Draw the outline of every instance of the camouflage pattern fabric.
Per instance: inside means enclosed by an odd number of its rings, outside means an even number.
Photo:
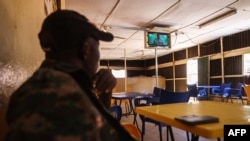
[[[12,94],[9,104],[7,115],[7,121],[10,129],[6,137],[6,141],[110,141],[123,140],[118,138],[118,132],[107,122],[105,118],[91,102],[86,94],[71,76],[61,71],[57,71],[62,69],[66,72],[75,71],[79,68],[76,68],[67,64],[63,64],[53,61],[46,60],[37,71]],[[88,77],[86,77],[86,85],[91,86],[92,83]]]

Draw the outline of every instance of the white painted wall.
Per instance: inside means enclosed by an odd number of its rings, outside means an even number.
[[[148,77],[141,76],[137,77],[131,77],[127,78],[127,91],[132,92],[150,93],[153,93],[153,89],[156,85],[156,78],[154,77]],[[113,91],[114,92],[122,92],[126,91],[125,88],[125,78],[117,78],[117,84]],[[165,88],[165,78],[163,77],[159,77],[158,80],[158,85],[157,87],[161,88]]]
[[[0,104],[9,96],[12,91],[31,75],[34,71],[40,64],[44,56],[39,44],[38,36],[42,22],[45,17],[43,0],[0,0],[0,17],[1,21],[0,28],[0,87]]]

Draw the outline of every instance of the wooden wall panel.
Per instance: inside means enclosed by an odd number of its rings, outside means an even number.
[[[173,78],[173,67],[171,66],[169,67],[161,68],[160,67],[158,71],[159,73],[158,74],[165,77],[166,78]]]
[[[243,71],[243,64],[242,64],[243,62],[242,55],[238,56],[229,57],[224,59],[224,69],[225,75],[239,75],[237,74],[241,75]]]
[[[176,80],[175,83],[176,88],[175,89],[176,92],[187,91],[187,86],[186,79],[184,80]]]
[[[188,58],[186,56],[186,49],[184,49],[176,52],[174,52],[174,60],[176,61]]]
[[[173,80],[166,80],[166,85],[165,89],[169,90],[174,91],[174,84],[173,86],[174,82]]]
[[[243,82],[243,77],[235,77],[231,78],[225,78],[225,81],[226,83],[231,82],[232,83],[232,87],[235,88],[236,88],[236,87],[238,83],[239,82]]]
[[[127,77],[141,76],[146,76],[145,70],[127,70]]]
[[[220,43],[220,39],[218,39],[205,43],[201,44],[200,47],[200,55],[203,56],[214,54],[219,53],[221,52]]]
[[[151,59],[146,60],[146,66],[155,66],[155,58]],[[159,64],[159,63],[158,62],[158,64]]]
[[[221,69],[222,71],[221,66],[221,59],[217,59],[215,60],[210,60],[210,76],[217,76],[221,75]]]
[[[196,46],[188,48],[188,58],[191,58],[199,56],[198,55],[198,46]]]
[[[132,67],[138,67],[145,68],[146,66],[145,62],[147,61],[143,60],[127,60],[126,62],[127,66]]]
[[[175,78],[186,78],[186,64],[181,64],[183,65],[179,65],[175,66]]]
[[[173,61],[173,54],[172,53],[159,57],[158,58],[158,64],[161,64],[171,62]]]
[[[222,78],[210,78],[210,85],[220,85],[222,82]]]
[[[224,51],[228,51],[231,50],[245,47],[250,46],[250,30],[249,30],[235,34],[230,35],[223,38],[223,41]]]
[[[154,76],[155,74],[155,70],[154,69],[152,70],[146,70],[146,76]]]

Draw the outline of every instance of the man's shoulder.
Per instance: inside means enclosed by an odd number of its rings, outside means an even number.
[[[51,88],[55,88],[57,89],[61,87],[69,86],[76,88],[77,84],[71,76],[66,73],[57,70],[45,68],[40,68],[25,82],[23,84],[20,88],[30,87],[31,88],[38,88],[32,90],[37,90],[41,89],[41,90],[45,88],[47,89]],[[70,87],[66,87],[68,88]]]
[[[22,95],[31,95],[40,93],[45,94],[49,94],[64,95],[68,93],[83,93],[83,91],[77,83],[69,74],[53,69],[44,68],[40,68],[25,82],[20,86],[14,94],[17,93],[24,93],[25,90],[26,92],[26,93]]]
[[[51,69],[42,68],[38,70],[25,82],[11,95],[9,103],[9,114],[8,116],[10,120],[18,116],[29,112],[32,113],[36,113],[38,109],[43,109],[44,111],[48,110],[55,110],[64,105],[64,109],[67,107],[71,107],[73,105],[65,105],[71,102],[77,105],[85,105],[82,107],[89,107],[88,109],[94,108],[90,101],[87,95],[74,80],[71,76],[66,73],[59,71]],[[26,111],[22,111],[23,108]],[[58,105],[55,107],[53,106]],[[33,110],[36,109],[36,111]]]

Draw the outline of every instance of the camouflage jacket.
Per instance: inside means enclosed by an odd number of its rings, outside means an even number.
[[[101,107],[97,99],[91,91],[92,89],[92,85],[91,80],[88,75],[77,67],[50,60],[45,60],[37,71],[12,94],[10,100],[6,118],[9,125],[9,131],[6,137],[6,141],[64,141],[68,140],[73,141],[128,141],[133,140],[129,134],[121,128],[119,122],[113,118],[105,108]],[[77,82],[78,77],[84,83]]]

